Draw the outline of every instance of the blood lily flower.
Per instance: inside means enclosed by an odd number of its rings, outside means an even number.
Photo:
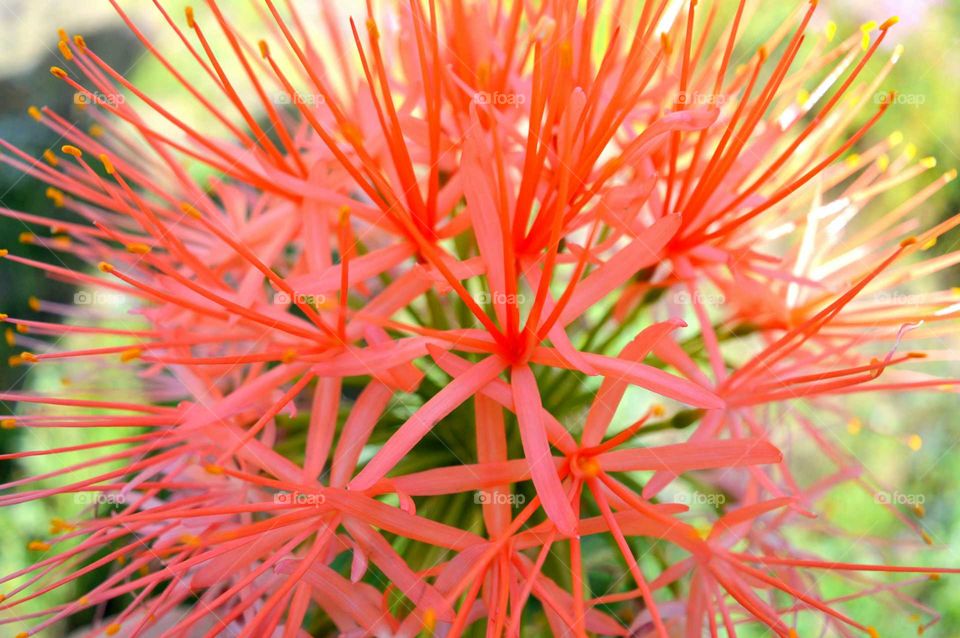
[[[936,613],[903,591],[916,581],[957,569],[846,561],[797,543],[794,532],[835,533],[818,509],[825,492],[848,481],[873,494],[885,487],[838,445],[830,428],[855,418],[844,398],[859,392],[958,391],[936,364],[956,359],[946,343],[960,309],[950,289],[930,292],[909,307],[890,301],[905,285],[941,274],[960,259],[957,250],[930,259],[930,248],[960,221],[927,222],[915,211],[956,173],[926,179],[934,164],[892,136],[868,146],[871,130],[896,101],[880,86],[900,52],[872,72],[896,18],[836,41],[836,26],[812,33],[817,1],[802,3],[753,54],[739,43],[761,2],[617,1],[319,3],[315,14],[292,2],[256,2],[261,31],[252,35],[216,0],[179,20],[153,1],[193,68],[172,59],[112,0],[121,19],[195,107],[185,114],[125,78],[79,36],[60,32],[61,64],[50,71],[79,97],[92,130],[45,107],[29,113],[67,142],[36,159],[4,141],[2,161],[47,184],[51,215],[0,209],[34,230],[22,237],[55,255],[46,263],[3,251],[3,258],[79,286],[77,304],[32,299],[40,318],[6,316],[9,341],[23,347],[10,363],[61,373],[63,390],[0,393],[12,410],[2,427],[40,434],[80,431],[83,440],[6,453],[2,460],[24,464],[37,456],[72,459],[43,474],[24,473],[2,486],[1,504],[74,500],[30,546],[37,561],[3,578],[2,621],[24,637],[75,626],[93,636],[488,635],[734,636],[752,623],[778,635],[879,635],[854,616],[848,601],[881,595],[935,623]],[[890,212],[873,214],[887,190],[927,179],[918,193]],[[792,439],[801,438],[833,467],[804,471]],[[908,528],[932,543],[918,516],[886,503]],[[86,301],[110,294],[127,301],[129,314]],[[831,573],[852,593],[837,598],[818,583]],[[715,506],[706,513],[681,500],[689,488]],[[60,253],[92,266],[67,268]]]

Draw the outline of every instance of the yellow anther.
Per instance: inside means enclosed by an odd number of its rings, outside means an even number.
[[[16,428],[16,420],[12,418],[6,418],[1,420],[0,421],[0,428],[8,430]]]
[[[50,526],[50,534],[58,534],[67,531],[72,531],[76,529],[76,526],[59,517],[55,517],[51,519]]]
[[[925,517],[925,506],[921,503],[916,503],[913,507],[914,514],[918,517]]]
[[[29,329],[26,325],[22,324],[17,324],[16,327],[16,331],[23,334],[28,333]]]
[[[115,173],[115,169],[109,157],[105,154],[100,154],[99,159],[103,165],[104,169],[107,173],[112,175]]]
[[[30,296],[28,299],[28,307],[35,312],[40,312],[40,300],[34,296]]]
[[[183,544],[193,547],[197,547],[201,545],[201,540],[199,536],[191,534],[185,534],[179,537],[179,539]]]
[[[141,255],[147,254],[151,252],[151,247],[144,243],[131,243],[126,245],[126,250],[131,253]]]
[[[297,357],[297,353],[295,349],[287,349],[282,356],[281,361],[286,364],[289,364],[295,361]]]
[[[656,417],[661,417],[666,413],[666,408],[661,404],[657,403],[652,405],[650,409],[651,414]]]
[[[947,182],[951,182],[957,178],[957,169],[953,168],[955,169],[951,169],[944,174],[943,179]]]
[[[937,167],[937,158],[932,156],[927,156],[918,161],[924,168],[931,169]]]
[[[55,168],[58,165],[59,159],[50,149],[46,149],[43,153],[43,157],[46,162]]]
[[[34,244],[36,239],[36,235],[32,233],[28,232],[23,232],[19,235],[18,239],[21,244],[29,245]]]
[[[104,131],[103,127],[97,124],[94,124],[89,127],[89,133],[91,137],[98,138],[103,136],[105,131]]]
[[[199,219],[201,218],[201,214],[199,210],[192,205],[188,203],[181,203],[180,206],[181,211],[187,215],[194,218]]]
[[[377,28],[376,22],[371,18],[366,19],[366,26],[369,36],[371,40],[378,40],[380,36],[378,26]]]
[[[50,73],[55,77],[61,79],[65,79],[69,76],[66,71],[60,67],[56,66],[52,66],[50,69]]]
[[[833,21],[829,21],[826,25],[825,30],[825,36],[828,42],[833,41],[838,29],[837,23]]]
[[[85,40],[82,35],[76,34],[73,38],[74,43],[81,51],[86,49],[86,44]]]
[[[904,138],[902,131],[896,130],[888,137],[888,141],[891,147],[897,146],[903,142]]]
[[[882,154],[877,158],[876,163],[878,168],[881,172],[885,172],[889,168],[890,162],[890,157],[886,154]]]
[[[222,466],[214,464],[206,464],[203,469],[208,473],[212,475],[221,475],[225,472]]]
[[[111,273],[115,270],[113,266],[106,262],[100,262],[98,265],[98,269],[102,272],[107,273]]]
[[[120,355],[120,361],[126,363],[135,360],[141,357],[143,353],[142,349],[138,348],[132,348],[122,352]]]
[[[908,447],[913,451],[919,451],[923,445],[923,441],[921,436],[917,434],[913,434],[908,438],[907,443]]]
[[[7,328],[5,331],[5,340],[8,346],[11,347],[15,346],[16,342],[16,334],[13,329]]]
[[[63,192],[58,188],[54,188],[52,185],[47,187],[46,195],[49,200],[53,202],[53,205],[59,208],[63,208]]]
[[[268,43],[264,40],[259,40],[258,43],[262,58],[268,58],[270,54]]]
[[[185,9],[185,14],[187,26],[192,29],[196,28],[196,24],[194,14],[194,8],[188,5]]]
[[[61,54],[66,61],[71,61],[73,58],[73,52],[70,50],[68,42],[65,40],[60,40],[58,43],[58,48]]]
[[[860,154],[853,153],[845,158],[845,162],[848,166],[853,167],[857,167],[860,163]]]
[[[660,37],[661,43],[661,47],[665,55],[669,56],[672,52],[672,47],[671,40],[669,34],[665,32],[661,32]]]
[[[77,147],[73,145],[67,145],[61,146],[61,151],[65,154],[71,155],[76,158],[81,158],[83,154],[81,150]]]
[[[901,248],[906,248],[914,245],[918,243],[918,238],[914,236],[911,236],[901,240],[900,244],[899,244]]]
[[[22,360],[31,363],[35,363],[39,362],[39,358],[34,354],[28,351],[24,351],[19,355]]]
[[[67,40],[69,37],[67,31],[63,28],[58,28],[57,30],[58,36],[60,40]]]
[[[933,546],[934,542],[933,539],[927,531],[921,529],[921,537],[925,544]]]
[[[39,122],[42,118],[42,112],[38,107],[34,106],[30,106],[27,110],[28,114],[34,119]]]
[[[879,638],[879,634],[877,630],[873,627],[869,625],[866,629],[870,637],[871,638]]]
[[[18,355],[11,355],[8,359],[8,363],[9,367],[17,367],[23,364],[22,358]]]
[[[423,619],[423,626],[424,630],[428,633],[433,633],[435,629],[437,619],[435,610],[433,608],[429,608],[424,611],[422,621]]]
[[[897,24],[900,20],[899,16],[894,16],[883,22],[880,26],[880,30],[886,30]]]
[[[119,623],[112,623],[106,627],[105,632],[106,635],[111,636],[115,635],[120,632],[121,626]]]
[[[32,551],[36,551],[45,552],[51,550],[51,544],[45,541],[34,540],[27,543],[27,549]]]
[[[918,150],[915,144],[911,143],[908,143],[904,150],[904,154],[908,160],[912,160],[916,157]]]

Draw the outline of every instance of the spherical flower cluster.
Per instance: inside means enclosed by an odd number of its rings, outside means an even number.
[[[62,63],[51,72],[75,93],[91,131],[45,107],[29,113],[66,142],[36,159],[4,142],[2,160],[49,186],[50,215],[1,210],[36,231],[25,238],[52,251],[46,263],[3,252],[6,259],[78,285],[77,304],[34,300],[35,308],[62,321],[3,315],[22,351],[11,364],[67,370],[63,392],[4,393],[4,428],[52,432],[80,428],[88,442],[6,454],[4,460],[82,452],[84,460],[2,485],[4,506],[72,494],[82,511],[53,520],[49,536],[30,542],[37,562],[3,578],[2,621],[28,637],[84,617],[89,635],[249,637],[475,635],[733,636],[752,623],[782,637],[879,635],[847,611],[850,599],[884,596],[933,624],[936,613],[905,594],[899,571],[926,577],[951,569],[849,562],[802,546],[794,530],[832,533],[817,507],[830,488],[848,482],[874,495],[888,486],[866,472],[838,440],[854,392],[956,391],[959,380],[941,375],[960,304],[936,279],[960,254],[927,252],[960,218],[925,221],[917,211],[953,174],[928,178],[935,165],[893,136],[877,141],[868,132],[897,101],[881,85],[901,51],[885,48],[895,18],[844,38],[811,25],[818,3],[804,2],[755,50],[739,42],[763,3],[675,1],[321,2],[315,14],[299,2],[259,1],[260,34],[233,26],[233,4],[210,0],[181,19],[154,4],[193,64],[176,63],[112,0],[131,31],[195,105],[185,114],[133,84],[80,37],[60,32]],[[924,539],[922,504],[881,503]],[[881,210],[886,193],[905,182],[920,187],[897,209]],[[831,599],[818,583],[828,572],[854,593]],[[930,291],[902,304],[898,296],[922,278]],[[106,294],[132,301],[131,313],[95,301]],[[60,253],[99,267],[72,270]],[[17,611],[38,601],[53,600],[42,612]],[[817,467],[802,458],[803,447],[816,449]],[[137,392],[114,381],[136,378]]]

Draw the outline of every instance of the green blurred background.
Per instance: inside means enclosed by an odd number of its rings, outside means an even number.
[[[956,399],[921,395],[895,399],[876,395],[855,402],[862,428],[839,426],[844,443],[876,474],[903,494],[922,494],[927,508],[924,524],[939,551],[918,553],[917,536],[905,529],[861,491],[845,488],[834,491],[820,504],[851,536],[833,537],[810,531],[797,539],[823,555],[842,555],[844,560],[933,563],[960,567],[960,517],[956,468],[960,466]],[[45,70],[56,61],[56,27],[83,33],[93,49],[150,94],[164,95],[166,105],[184,98],[178,94],[165,94],[169,78],[123,29],[105,1],[86,2],[0,0],[0,129],[0,136],[35,157],[59,144],[49,131],[26,116],[29,104],[48,105],[84,127],[90,123],[72,104],[72,94]],[[960,167],[960,127],[956,124],[960,94],[960,3],[953,0],[823,0],[814,29],[824,29],[828,17],[838,21],[840,36],[856,31],[861,23],[901,13],[902,20],[890,38],[890,48],[901,42],[906,49],[887,85],[905,94],[923,98],[895,108],[870,135],[874,140],[898,130],[925,155],[936,156],[942,169]],[[0,511],[0,528],[7,531],[0,553],[0,573],[8,573],[33,560],[24,547],[30,539],[46,535],[50,517],[74,506],[71,502],[51,505],[32,504]],[[69,300],[75,291],[32,270],[0,260],[0,311],[21,317],[38,317],[27,305],[30,296],[51,300]],[[944,614],[943,622],[925,635],[948,638],[960,635],[960,589],[955,578],[913,585],[909,592]],[[45,214],[52,209],[40,183],[0,166],[0,206]],[[916,635],[917,621],[902,613],[891,613],[883,603],[860,600],[848,609],[857,619],[877,626],[889,637]],[[43,230],[0,218],[0,245],[32,259],[52,261],[51,253],[34,245],[15,245],[24,230],[45,234]],[[0,388],[55,387],[60,381],[53,372],[38,376],[33,367],[0,367]],[[786,15],[785,3],[765,2],[764,8],[750,25],[741,53],[751,55],[750,40],[775,29]],[[960,181],[956,181],[923,208],[928,223],[960,209]],[[0,452],[49,446],[49,440],[18,431],[0,430]],[[160,47],[170,38],[147,0],[124,2],[143,24],[156,26]],[[23,464],[0,462],[1,479],[50,470],[53,460],[35,459]],[[860,552],[851,541],[864,534],[894,538],[884,556]],[[924,429],[923,445],[914,451],[909,444],[910,426]],[[908,185],[889,194],[890,202],[898,202],[916,186]],[[184,1],[164,2],[171,14],[179,18]],[[2,342],[2,361],[21,350]],[[822,584],[838,595],[844,590],[826,577]],[[70,444],[70,435],[58,436],[58,444]],[[816,464],[814,456],[792,460]],[[174,110],[191,109],[186,100]]]

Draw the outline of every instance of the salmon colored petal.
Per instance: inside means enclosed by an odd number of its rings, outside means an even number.
[[[536,379],[528,366],[513,366],[511,370],[511,382],[518,421],[525,457],[530,469],[531,476],[543,507],[549,517],[562,535],[573,535],[576,529],[576,522],[569,500],[561,483],[551,452],[541,414],[542,407]]]

